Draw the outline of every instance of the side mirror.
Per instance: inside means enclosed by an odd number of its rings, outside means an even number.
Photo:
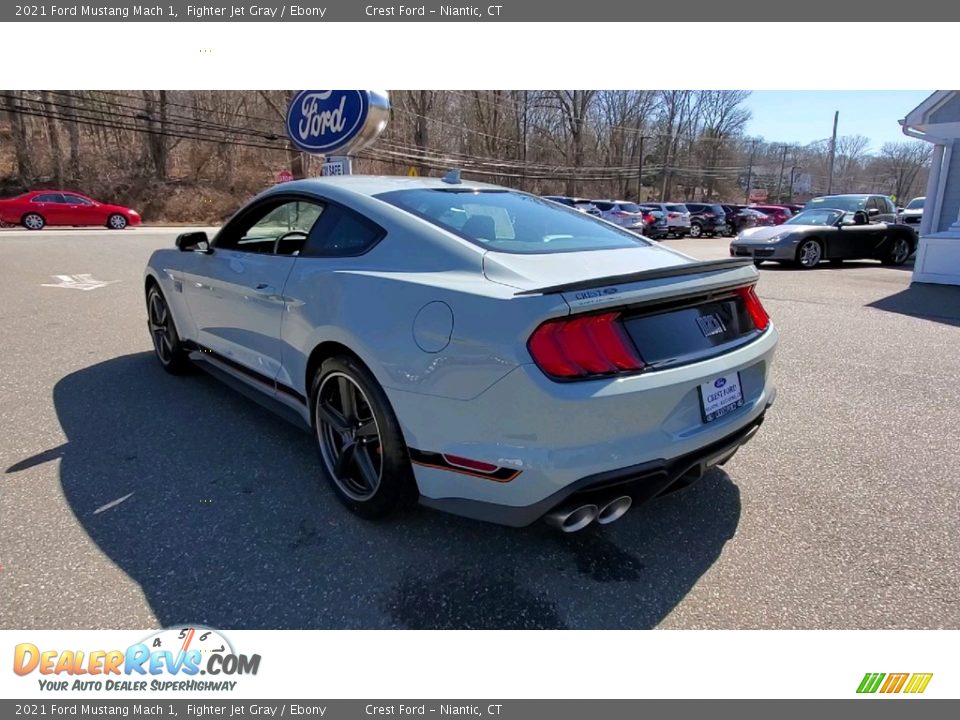
[[[189,252],[187,251],[208,253],[210,250],[209,240],[206,232],[200,231],[190,232],[178,234],[175,242],[176,246],[180,251]]]
[[[876,208],[870,208],[866,211],[869,217],[874,217],[879,215],[880,211]]]

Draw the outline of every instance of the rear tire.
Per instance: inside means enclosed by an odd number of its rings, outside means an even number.
[[[698,224],[693,224],[690,229],[689,235],[693,238],[697,238],[701,237],[702,233],[702,227]]]
[[[903,237],[895,239],[890,250],[886,256],[882,260],[883,264],[891,266],[899,266],[904,264],[909,257],[911,253],[910,243]]]
[[[157,358],[164,370],[173,375],[180,375],[187,374],[193,371],[193,365],[189,358],[189,354],[184,348],[175,326],[172,314],[163,294],[158,285],[154,284],[149,289],[147,293],[148,326]]]
[[[417,488],[402,430],[386,395],[370,371],[354,358],[342,354],[324,361],[313,380],[311,392],[312,423],[322,466],[327,479],[338,498],[351,512],[368,519],[382,518],[414,503],[418,496]]]
[[[41,230],[45,227],[46,223],[45,219],[37,213],[28,213],[22,218],[21,223],[26,229],[36,231]]]

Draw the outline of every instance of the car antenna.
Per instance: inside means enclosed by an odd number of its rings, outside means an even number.
[[[450,184],[461,184],[461,173],[460,169],[452,169],[442,178],[442,182]]]

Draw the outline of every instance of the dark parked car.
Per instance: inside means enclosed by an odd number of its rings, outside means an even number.
[[[765,260],[793,263],[802,268],[809,269],[816,267],[823,258],[835,264],[854,259],[878,259],[889,265],[902,265],[916,249],[917,236],[909,226],[873,221],[880,213],[861,210],[850,212],[829,208],[806,209],[779,226],[754,228],[745,231],[731,242],[730,254],[735,257],[752,257],[758,266]]]
[[[671,230],[669,226],[667,214],[662,211],[657,205],[639,205],[643,214],[644,224],[643,235],[652,239],[661,239],[665,238],[669,235]]]
[[[818,197],[813,199],[806,204],[805,209],[829,208],[843,211],[847,213],[853,213],[862,209],[879,222],[895,223],[899,220],[896,206],[889,196],[870,194],[845,194]]]
[[[685,202],[684,204],[690,213],[690,236],[694,237],[719,235],[723,235],[728,232],[725,209],[720,204]]]
[[[773,224],[772,219],[765,214],[752,208],[741,205],[723,205],[727,213],[727,225],[730,230],[730,234],[735,236],[744,230],[757,226]]]

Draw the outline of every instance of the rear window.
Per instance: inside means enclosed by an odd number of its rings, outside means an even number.
[[[684,205],[680,204],[671,204],[665,206],[667,211],[684,213],[688,212],[688,208]]]
[[[626,248],[649,244],[645,239],[595,219],[589,215],[529,195],[508,191],[486,191],[431,189],[393,191],[377,195],[379,199],[422,218],[479,246],[497,252],[536,254]]]
[[[923,209],[924,205],[925,198],[915,198],[909,202],[905,209],[911,209],[909,210],[918,209]]]
[[[634,203],[618,203],[619,208],[624,211],[634,213],[641,211],[638,205]]]
[[[615,204],[611,202],[601,201],[592,201],[595,207],[602,211],[607,211],[613,208]]]

